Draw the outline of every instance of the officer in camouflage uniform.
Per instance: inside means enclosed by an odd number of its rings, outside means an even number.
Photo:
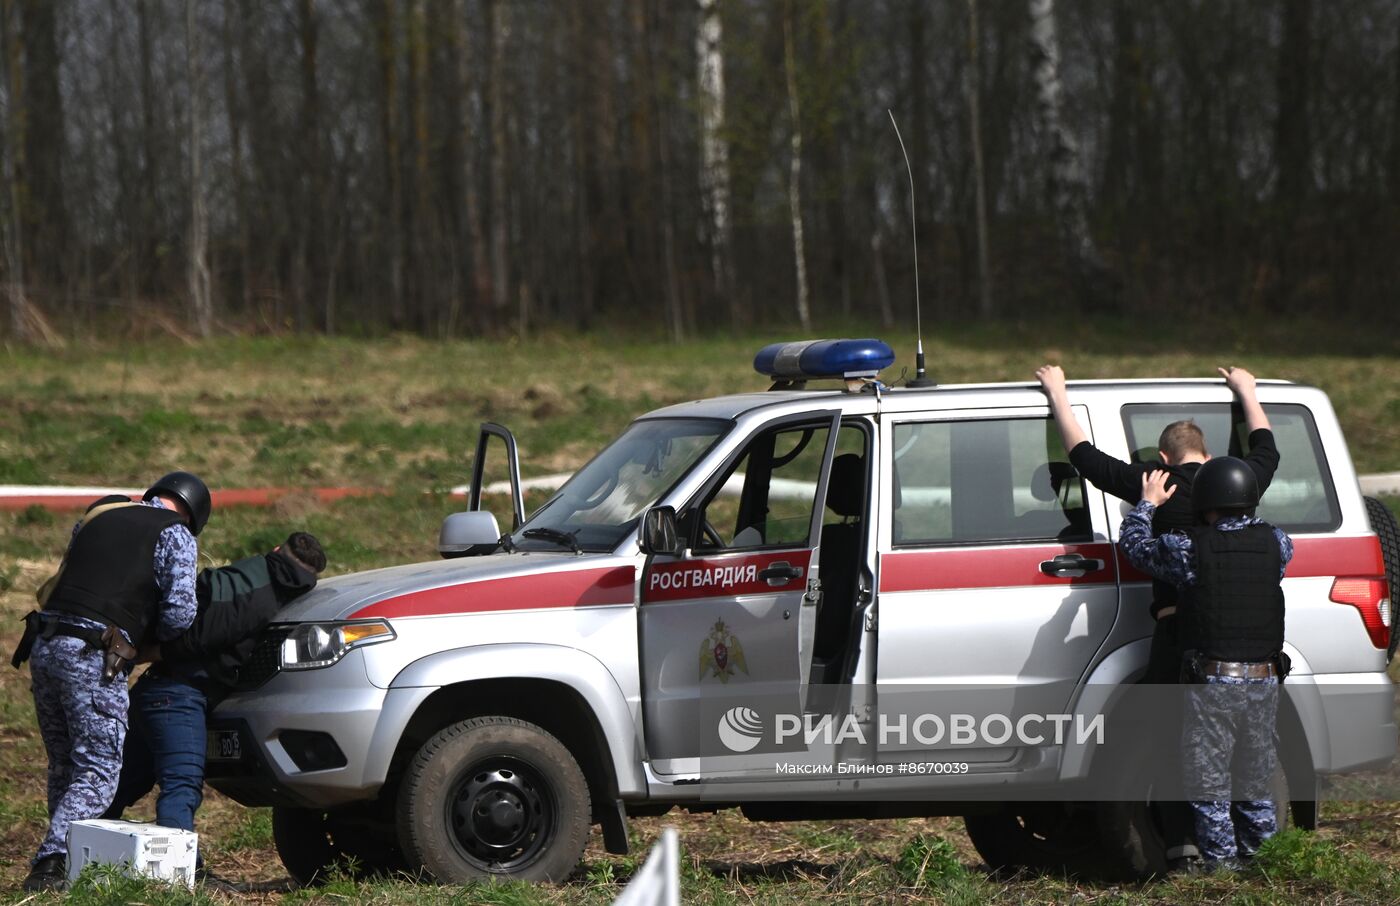
[[[1141,500],[1142,476],[1159,467],[1169,474],[1168,485],[1180,490],[1153,512],[1152,525],[1156,533],[1190,529],[1196,521],[1191,498],[1191,484],[1197,470],[1210,459],[1201,429],[1189,420],[1171,423],[1162,432],[1157,445],[1160,461],[1125,462],[1094,447],[1070,404],[1063,369],[1047,363],[1034,373],[1046,394],[1071,465],[1082,476],[1107,493],[1136,505]],[[1256,476],[1261,495],[1268,487],[1278,467],[1280,456],[1267,415],[1258,401],[1255,377],[1242,367],[1217,368],[1236,397],[1248,431],[1248,453],[1243,457]],[[1153,598],[1150,609],[1154,625],[1144,684],[1175,685],[1180,681],[1182,657],[1177,587],[1159,578],[1153,582]],[[1158,803],[1155,810],[1163,837],[1170,872],[1192,872],[1199,858],[1190,810],[1185,803],[1169,800]],[[1163,713],[1163,730],[1170,735],[1180,717],[1179,713]]]
[[[207,486],[193,474],[175,471],[156,482],[138,503],[119,496],[97,500],[75,528],[60,572],[39,592],[44,609],[31,615],[14,663],[29,659],[37,719],[48,757],[47,796],[50,823],[23,888],[42,891],[61,886],[66,878],[67,832],[71,821],[99,817],[112,801],[119,777],[128,706],[126,675],[134,649],[150,639],[171,639],[189,626],[196,613],[196,536],[210,517],[211,501]]]
[[[1201,465],[1192,485],[1193,506],[1201,523],[1189,532],[1153,536],[1152,518],[1155,508],[1173,495],[1164,471],[1144,476],[1142,500],[1125,518],[1119,536],[1126,556],[1138,569],[1173,583],[1180,589],[1183,649],[1187,652],[1184,675],[1188,683],[1182,737],[1183,778],[1195,821],[1197,840],[1207,870],[1235,869],[1277,831],[1274,804],[1268,794],[1276,765],[1275,730],[1279,685],[1283,675],[1284,603],[1281,580],[1294,548],[1287,534],[1253,515],[1261,495],[1249,465],[1233,457],[1220,457]]]

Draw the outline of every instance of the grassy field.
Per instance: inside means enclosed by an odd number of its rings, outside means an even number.
[[[308,528],[326,541],[333,573],[433,557],[438,524],[461,504],[442,492],[466,481],[478,423],[492,419],[516,429],[526,476],[574,469],[637,414],[659,405],[766,386],[749,366],[756,347],[787,335],[706,340],[681,347],[607,336],[438,344],[405,337],[375,341],[232,337],[193,347],[169,340],[0,353],[0,483],[140,485],[171,467],[197,470],[218,487],[383,487],[388,495],[324,505],[294,493],[269,510],[227,509],[216,513],[200,543],[210,564],[267,549],[292,528]],[[270,887],[259,893],[202,892],[199,899],[216,902],[609,903],[664,825],[681,829],[686,902],[1171,903],[1400,902],[1400,803],[1329,803],[1317,835],[1289,835],[1247,876],[1121,886],[1052,877],[996,878],[985,874],[957,819],[758,825],[729,812],[634,820],[634,856],[607,857],[596,837],[575,880],[554,887],[435,888],[338,880],[316,891],[282,892],[267,810],[246,810],[212,793],[199,817],[210,864],[225,876]],[[1224,328],[1172,348],[1162,348],[1155,333],[1125,326],[1074,337],[1049,324],[960,329],[925,342],[932,373],[942,382],[1027,380],[1037,364],[1057,360],[1075,377],[1213,375],[1216,364],[1243,364],[1258,375],[1313,383],[1329,391],[1361,472],[1400,470],[1400,350],[1389,340],[1276,327],[1264,337]],[[43,750],[35,731],[26,671],[5,670],[0,681],[0,902],[22,902],[17,886],[45,822],[42,788]],[[0,651],[11,651],[35,586],[56,567],[69,519],[33,510],[0,514]],[[70,894],[71,902],[188,902],[190,897],[153,886],[100,878]],[[906,335],[890,337],[907,363],[914,343]],[[153,815],[149,800],[136,814]]]

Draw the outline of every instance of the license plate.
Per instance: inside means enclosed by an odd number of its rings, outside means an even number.
[[[208,732],[207,747],[207,760],[238,761],[242,759],[241,742],[238,732],[234,730],[212,730]]]

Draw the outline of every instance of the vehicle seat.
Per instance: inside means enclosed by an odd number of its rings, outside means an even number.
[[[1029,489],[1033,498],[1042,503],[1058,503],[1059,507],[1032,510],[1021,515],[1017,520],[1017,533],[1020,538],[1053,537],[1063,540],[1089,535],[1088,510],[1084,506],[1067,507],[1063,494],[1067,483],[1080,480],[1077,471],[1070,463],[1057,461],[1040,464],[1031,477]]]
[[[815,658],[828,659],[844,650],[848,638],[864,541],[866,474],[864,456],[848,452],[834,458],[828,483],[826,506],[841,519],[837,522],[823,525],[821,540],[820,576],[823,593],[817,617],[814,647]]]

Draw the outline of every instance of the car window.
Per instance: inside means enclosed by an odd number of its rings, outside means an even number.
[[[1270,404],[1264,405],[1280,455],[1278,470],[1260,502],[1259,517],[1290,532],[1330,531],[1340,526],[1340,514],[1333,484],[1312,414],[1305,406],[1294,404]],[[1245,456],[1249,454],[1248,433],[1240,407],[1224,403],[1191,405],[1132,405],[1123,407],[1123,417],[1133,462],[1157,460],[1157,439],[1165,425],[1178,420],[1193,419],[1202,430],[1210,453]]]
[[[1015,540],[1088,540],[1091,534],[1082,480],[1069,464],[1057,430],[1048,418],[1000,418],[898,423],[894,427],[894,475],[893,538],[895,544],[970,543]]]
[[[635,422],[616,440],[578,472],[512,536],[514,544],[528,549],[556,549],[560,543],[534,535],[526,538],[527,530],[551,530],[572,536],[583,550],[611,550],[635,529],[641,514],[669,491],[731,427],[732,423],[711,419],[652,419]]]
[[[726,477],[700,509],[695,546],[697,550],[742,549],[765,547],[795,547],[808,545],[815,494],[827,442],[829,422],[799,426],[785,426],[761,432],[751,440]]]

